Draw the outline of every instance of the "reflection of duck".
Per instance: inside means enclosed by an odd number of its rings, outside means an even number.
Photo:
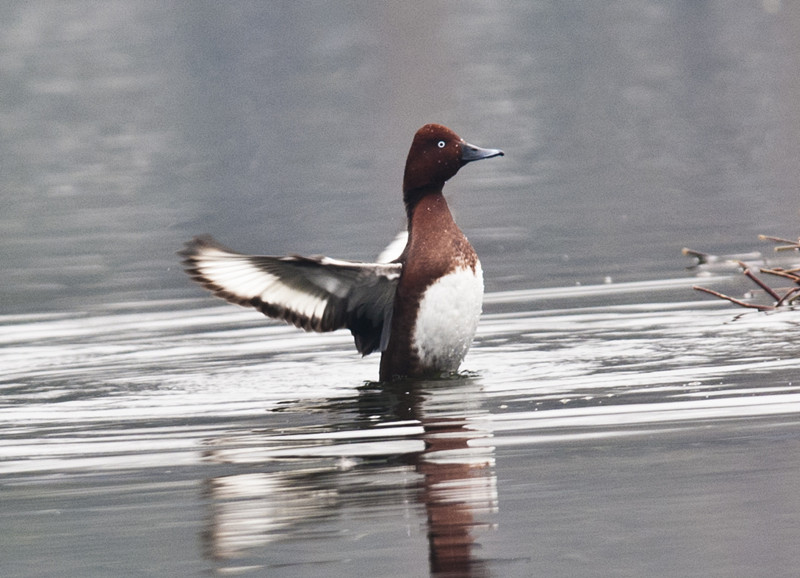
[[[438,382],[429,382],[432,387],[416,409],[424,430],[425,451],[416,456],[415,469],[424,475],[422,501],[427,511],[430,566],[433,574],[439,576],[462,576],[477,577],[486,575],[484,563],[473,555],[476,529],[485,526],[487,514],[496,512],[497,498],[493,451],[491,447],[470,447],[471,440],[488,437],[490,433],[481,419],[485,412],[473,400],[477,392],[461,387],[450,390],[434,389]],[[437,399],[440,394],[448,400]]]
[[[478,529],[487,525],[488,515],[496,509],[497,499],[492,447],[470,447],[473,440],[490,437],[483,420],[482,395],[474,380],[461,378],[438,381],[403,382],[364,387],[357,398],[335,399],[315,408],[338,418],[328,428],[308,427],[277,435],[266,432],[248,432],[214,442],[206,457],[209,462],[233,464],[247,471],[210,479],[206,485],[211,510],[205,535],[207,555],[231,572],[243,566],[281,564],[282,551],[306,550],[302,541],[324,537],[324,527],[338,536],[344,511],[357,510],[345,517],[370,520],[376,511],[389,516],[393,529],[406,526],[414,513],[406,503],[409,492],[424,506],[430,571],[437,576],[485,576],[485,567],[473,551]],[[269,549],[269,563],[260,558],[258,549]],[[297,407],[295,411],[308,412],[309,407]],[[291,540],[298,548],[287,547]]]
[[[425,376],[457,371],[472,341],[480,314],[483,291],[482,271],[476,253],[454,221],[443,196],[444,183],[468,162],[504,155],[499,149],[485,149],[470,145],[445,126],[428,124],[416,133],[406,161],[403,192],[408,221],[408,241],[401,255],[390,263],[361,263],[318,257],[275,257],[242,255],[225,248],[209,237],[199,237],[189,242],[181,253],[188,273],[218,296],[236,304],[255,307],[270,317],[282,319],[306,330],[331,331],[346,327],[352,331],[358,351],[365,355],[377,350],[382,351],[380,379],[385,382],[397,376]]]
[[[417,463],[417,471],[425,475],[423,498],[428,517],[428,533],[431,571],[436,574],[449,574],[461,576],[484,576],[484,564],[472,554],[476,529],[484,525],[479,519],[496,510],[496,483],[492,471],[493,459],[490,454],[476,455],[469,450],[465,429],[466,421],[452,420],[426,427],[425,437],[428,447]]]

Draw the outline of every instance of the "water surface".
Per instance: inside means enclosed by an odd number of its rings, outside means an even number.
[[[24,2],[1,7],[0,204],[0,389],[0,569],[4,576],[276,575],[281,576],[792,576],[800,563],[800,496],[796,481],[800,451],[800,395],[796,312],[750,313],[691,291],[696,282],[739,296],[750,288],[732,265],[688,269],[681,246],[789,265],[756,239],[758,233],[794,236],[798,174],[798,9],[789,2],[650,2],[629,0],[608,5],[535,2],[429,2],[424,7],[368,3],[260,5],[241,3]],[[484,318],[461,375],[441,380],[377,384],[378,358],[359,358],[347,332],[312,336],[211,299],[187,280],[174,253],[185,239],[205,231],[243,252],[325,253],[338,258],[372,259],[404,224],[399,192],[405,155],[415,129],[429,121],[446,123],[476,145],[504,148],[505,157],[465,168],[446,188],[454,214],[482,257],[487,287]]]

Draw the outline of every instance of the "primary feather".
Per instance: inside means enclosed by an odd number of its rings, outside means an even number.
[[[396,287],[403,266],[399,263],[365,263],[318,257],[289,256],[285,257],[243,255],[223,246],[207,235],[189,241],[180,254],[187,271],[194,279],[212,291],[215,295],[233,303],[258,309],[270,317],[280,319],[308,331],[326,332],[346,327],[351,330],[358,351],[364,355],[386,347]]]

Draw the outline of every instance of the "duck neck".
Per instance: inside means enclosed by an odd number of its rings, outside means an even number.
[[[413,236],[414,229],[430,229],[439,232],[457,230],[451,214],[446,200],[441,190],[435,192],[431,192],[419,198],[415,204],[411,205],[407,205],[408,217],[408,229],[409,237]]]
[[[429,200],[435,205],[441,203],[447,211],[447,205],[443,195],[443,185],[431,185],[410,189],[404,189],[404,202],[406,209],[409,231],[410,233],[414,213],[418,206],[424,201],[424,205],[430,205]]]

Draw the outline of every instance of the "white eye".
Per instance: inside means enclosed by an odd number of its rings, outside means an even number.
[[[444,148],[446,144],[444,140],[442,140],[437,143],[438,148]]]

